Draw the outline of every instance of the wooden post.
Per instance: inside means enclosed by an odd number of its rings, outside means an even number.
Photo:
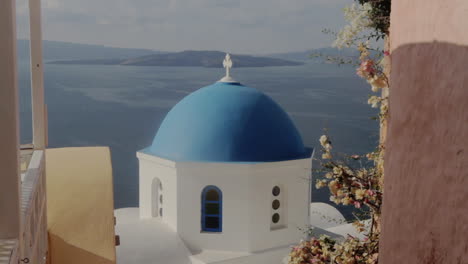
[[[33,144],[35,149],[45,149],[46,145],[46,127],[44,91],[43,74],[42,38],[41,7],[41,0],[29,0],[30,24],[30,42],[31,64],[31,91],[32,105],[33,137]]]
[[[16,49],[16,17],[15,0],[1,0],[0,3],[0,100],[0,239],[4,239],[19,238],[20,228],[20,201],[19,138],[19,121],[17,78]]]

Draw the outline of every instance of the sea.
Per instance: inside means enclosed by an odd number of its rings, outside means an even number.
[[[65,65],[45,64],[44,75],[45,94],[48,111],[48,122],[49,148],[92,146],[109,146],[111,151],[114,181],[115,208],[138,206],[138,167],[136,152],[150,145],[157,130],[168,111],[178,102],[190,93],[215,82],[224,76],[224,68],[183,67],[158,67],[95,65]],[[291,117],[301,134],[305,145],[316,148],[316,158],[321,158],[319,137],[326,132],[331,137],[335,151],[346,154],[362,154],[373,151],[378,142],[378,122],[372,119],[378,113],[367,104],[368,97],[371,93],[369,86],[355,74],[355,70],[352,66],[321,63],[314,62],[299,66],[248,68],[233,68],[231,72],[235,79],[245,85],[259,89],[274,99]],[[20,123],[21,143],[32,143],[30,74],[28,61],[20,61],[18,65],[18,76],[20,91]],[[312,201],[330,203],[328,190],[312,187]],[[352,218],[352,208],[339,206],[339,210],[349,219]],[[314,169],[318,169],[321,163],[316,160],[313,164]],[[314,171],[313,178],[320,177],[320,173]]]

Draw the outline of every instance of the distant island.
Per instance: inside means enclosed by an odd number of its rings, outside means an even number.
[[[71,64],[114,65],[137,66],[181,66],[202,67],[215,68],[222,67],[222,62],[226,53],[218,51],[182,51],[184,52],[165,53],[146,55],[133,58],[117,59],[102,59],[80,60],[60,60],[48,62],[50,64]],[[292,66],[303,65],[303,62],[282,59],[278,58],[264,57],[245,55],[240,55],[232,54],[231,57],[236,67],[256,67],[279,66]]]
[[[275,53],[266,55],[264,56],[275,58],[298,61],[321,62],[325,62],[325,58],[328,56],[346,58],[355,58],[355,59],[359,58],[359,53],[356,49],[348,48],[344,48],[340,49],[331,47],[326,47],[324,48],[320,48],[312,49],[304,51],[291,52],[281,53]]]
[[[43,40],[43,57],[45,61],[66,60],[81,60],[104,59],[113,59],[117,58],[121,59],[138,57],[153,54],[162,53],[156,50],[142,49],[119,48],[100,45],[83,44],[66,42]],[[19,60],[29,60],[30,54],[29,40],[19,39],[17,42],[17,51]]]
[[[225,55],[225,52],[215,51],[195,51],[169,52],[147,49],[118,48],[100,45],[84,44],[65,42],[43,40],[43,50],[44,60],[49,63],[56,64],[75,64],[98,65],[124,65],[147,66],[187,66],[210,67],[222,67],[221,63]],[[347,58],[358,58],[359,54],[353,49],[343,49],[329,48],[327,47],[302,51],[256,55],[231,55],[236,67],[255,67],[278,66],[290,66],[301,65],[305,63],[327,63],[324,57],[317,57],[311,55],[337,56]],[[18,59],[24,61],[29,61],[29,41],[20,39],[17,43]]]

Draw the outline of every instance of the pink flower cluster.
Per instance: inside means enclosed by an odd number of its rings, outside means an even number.
[[[366,60],[362,61],[359,68],[357,68],[357,74],[361,77],[367,79],[374,76],[376,72],[375,65],[373,60],[367,59],[369,60]]]
[[[303,241],[297,246],[293,247],[289,255],[289,264],[305,264],[307,263],[322,264],[330,263],[330,253],[333,249],[335,241],[326,236],[323,236],[319,238],[312,238],[307,241]]]

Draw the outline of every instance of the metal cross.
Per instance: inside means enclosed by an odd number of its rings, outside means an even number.
[[[233,64],[229,53],[227,53],[225,58],[223,62],[223,67],[226,68],[226,77],[230,77],[230,69],[232,68]]]

